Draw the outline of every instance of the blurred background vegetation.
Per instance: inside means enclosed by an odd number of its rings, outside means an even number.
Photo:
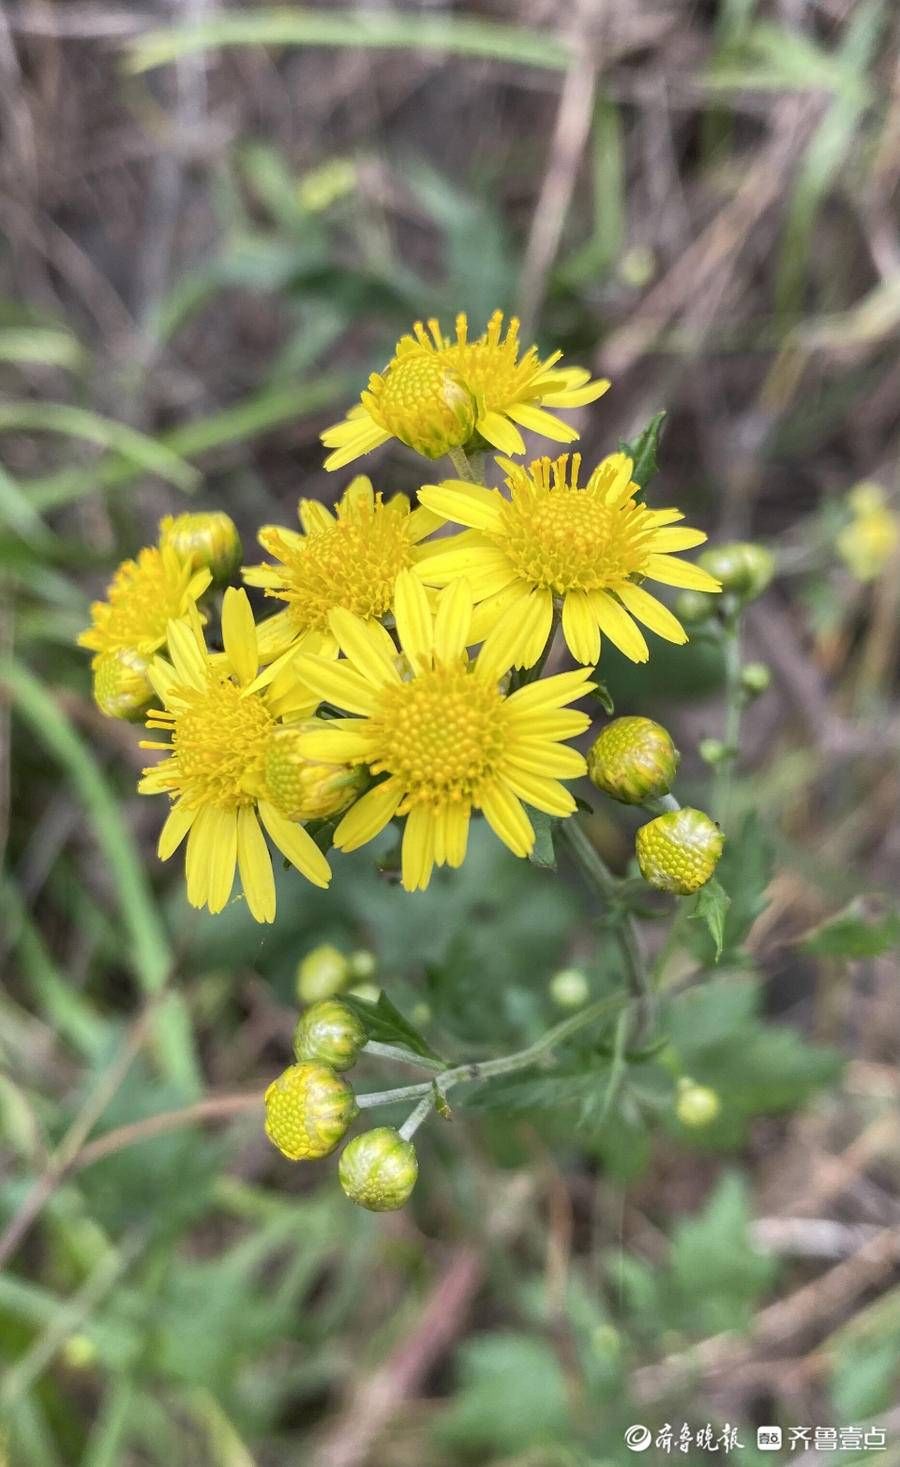
[[[900,1195],[896,889],[900,872],[897,687],[900,604],[895,512],[900,390],[900,18],[891,0],[505,0],[236,8],[216,0],[141,4],[17,0],[0,10],[0,653],[8,698],[0,710],[0,946],[6,983],[0,1003],[1,1458],[16,1467],[364,1467],[619,1467],[627,1425],[739,1427],[734,1461],[756,1463],[755,1425],[881,1424],[888,1462],[900,1463]],[[497,305],[521,313],[527,334],[613,379],[613,390],[579,422],[589,460],[667,410],[656,502],[677,503],[716,538],[754,535],[777,551],[780,576],[749,617],[748,652],[771,663],[774,685],[750,709],[723,880],[733,899],[718,967],[705,933],[686,923],[660,954],[664,928],[648,915],[642,940],[660,958],[666,1050],[631,1063],[623,1082],[597,1044],[566,1052],[557,1068],[484,1089],[421,1136],[422,1176],[412,1207],[386,1220],[356,1211],[337,1191],[332,1166],[291,1167],[268,1146],[254,1117],[205,1125],[205,1100],[262,1086],[288,1062],[298,960],[322,941],[375,954],[375,983],[448,1055],[489,1054],[530,1042],[560,1015],[551,975],[580,964],[593,995],[619,985],[614,951],[572,872],[562,881],[481,841],[463,870],[408,898],[358,855],[328,895],[286,882],[274,931],[257,929],[239,901],[214,920],[187,909],[180,870],[155,863],[158,806],[132,794],[142,757],[131,729],[102,720],[90,701],[87,660],[72,644],[117,561],[153,539],[160,514],[193,505],[228,509],[250,546],[261,521],[292,522],[298,493],[332,501],[346,477],[323,474],[318,440],[415,317],[467,309],[479,323]],[[664,717],[684,752],[681,794],[702,804],[709,777],[693,750],[722,727],[718,652],[702,638],[633,670],[606,650],[604,671],[619,706]],[[720,1116],[692,1129],[674,1108],[679,1073],[719,1092]],[[605,805],[592,831],[615,869],[626,870],[634,821]],[[396,446],[369,461],[378,488],[415,490],[417,463]],[[148,1136],[141,1120],[196,1104],[191,1124]],[[367,1060],[366,1088],[392,1083]]]

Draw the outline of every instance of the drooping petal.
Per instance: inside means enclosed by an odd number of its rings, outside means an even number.
[[[276,894],[271,859],[265,838],[260,828],[255,810],[252,806],[240,807],[237,813],[237,856],[240,879],[249,910],[257,922],[266,923],[274,922],[276,907]]]
[[[237,856],[237,819],[235,810],[213,810],[209,822],[210,855],[207,899],[209,911],[215,913],[221,911],[229,900],[233,886]]]
[[[509,420],[499,412],[488,411],[477,420],[476,427],[483,439],[506,454],[523,454],[525,450],[525,443],[520,432]]]
[[[168,860],[187,835],[197,815],[197,808],[190,808],[184,800],[178,800],[171,808],[160,833],[157,849],[159,860]]]
[[[574,812],[576,808],[574,799],[566,788],[555,779],[509,767],[504,770],[504,782],[518,797],[537,809],[552,816],[564,817]]]
[[[600,655],[600,635],[596,616],[593,612],[589,596],[585,591],[569,591],[565,596],[563,602],[562,624],[563,634],[568,647],[575,660],[586,665],[595,665]]]
[[[389,780],[367,792],[343,817],[334,834],[334,844],[340,849],[348,852],[356,849],[370,841],[385,828],[393,817],[403,798],[402,789]]]
[[[431,807],[417,804],[407,815],[402,842],[401,859],[401,878],[404,889],[409,892],[424,889],[428,886],[434,865],[435,830],[435,817]]]
[[[649,650],[642,633],[632,618],[608,592],[596,591],[589,593],[591,606],[601,630],[630,660],[639,663],[647,661],[649,657]]]
[[[617,588],[617,594],[631,614],[652,630],[665,639],[679,645],[688,641],[687,632],[671,611],[656,598],[642,588],[630,583],[624,583]]]
[[[260,819],[276,846],[299,871],[313,884],[320,887],[327,887],[331,879],[331,871],[327,861],[309,834],[303,827],[288,820],[270,803],[262,801],[258,805]]]
[[[471,589],[467,580],[461,577],[446,587],[439,595],[434,625],[434,649],[436,657],[444,663],[458,659],[464,652],[469,641],[473,610]]]
[[[711,575],[700,567],[667,554],[651,554],[647,558],[643,568],[646,575],[659,582],[678,588],[712,592],[718,592],[721,588],[720,583]]]
[[[486,820],[500,840],[516,855],[522,857],[527,856],[533,848],[535,837],[533,827],[518,798],[506,785],[496,780],[482,796],[481,807]]]
[[[579,435],[577,430],[554,415],[529,403],[511,404],[507,409],[508,416],[523,427],[536,432],[555,441],[564,443],[576,441]]]

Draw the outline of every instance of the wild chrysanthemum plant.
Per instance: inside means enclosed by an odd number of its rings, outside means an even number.
[[[568,444],[578,432],[554,410],[585,407],[610,385],[519,342],[518,323],[496,312],[482,335],[470,340],[465,315],[447,337],[436,321],[416,325],[343,422],[323,433],[333,470],[395,437],[430,461],[447,453],[455,476],[422,485],[417,506],[356,477],[331,511],[313,499],[299,501],[300,530],[267,526],[258,535],[269,560],[243,569],[244,584],[262,593],[255,614],[245,590],[226,588],[218,616],[203,606],[238,567],[241,540],[228,516],[216,511],[164,519],[157,542],[120,567],[79,642],[94,652],[94,695],[105,714],[146,720],[161,758],[144,772],[139,789],[169,801],[158,850],[165,860],[186,840],[187,899],[214,912],[241,898],[259,923],[275,920],[275,884],[269,843],[312,884],[325,887],[332,877],[328,856],[365,846],[393,824],[401,839],[401,880],[409,893],[428,887],[436,867],[459,867],[466,858],[471,822],[482,818],[512,854],[554,868],[554,843],[564,845],[593,889],[620,949],[623,987],[593,1002],[582,970],[556,975],[553,999],[572,1012],[524,1051],[475,1062],[446,1063],[383,996],[375,1005],[347,991],[355,979],[374,976],[374,959],[320,946],[299,966],[299,994],[312,1005],[298,1023],[294,1063],[265,1091],[266,1132],[286,1157],[306,1161],[332,1152],[362,1109],[417,1102],[399,1128],[382,1125],[351,1139],[339,1163],[340,1183],[351,1200],[376,1211],[403,1205],[419,1170],[411,1137],[429,1114],[449,1115],[447,1097],[456,1086],[524,1070],[588,1025],[614,1024],[613,1062],[604,1109],[611,1105],[632,1045],[639,1056],[653,1051],[654,991],[633,911],[642,883],[685,900],[722,950],[728,897],[716,881],[743,704],[766,689],[767,668],[740,664],[739,627],[743,606],[766,587],[775,563],[761,546],[731,545],[707,550],[696,565],[682,557],[707,537],[681,524],[681,511],[647,502],[661,419],[584,474],[578,453],[524,462],[523,429]],[[675,645],[688,640],[684,623],[718,637],[725,658],[727,709],[723,738],[703,740],[700,753],[714,766],[713,813],[681,807],[672,790],[680,757],[667,730],[638,713],[606,721],[585,753],[573,746],[609,699],[595,672],[606,638],[638,664],[650,656],[645,630]],[[647,810],[637,834],[634,875],[617,878],[606,868],[585,821],[591,807],[570,787],[583,778],[582,789]],[[356,1096],[345,1074],[363,1054],[430,1070],[427,1081]],[[713,1124],[721,1101],[679,1070],[670,1057],[671,1113],[684,1118],[687,1093],[695,1094],[690,1124]],[[501,488],[481,482],[486,448],[500,449]],[[675,613],[647,584],[680,590]]]

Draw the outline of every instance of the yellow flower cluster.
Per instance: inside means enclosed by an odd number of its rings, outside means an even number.
[[[402,822],[401,881],[410,892],[427,886],[435,866],[463,863],[472,817],[479,814],[514,855],[529,856],[537,839],[529,809],[561,820],[577,808],[567,783],[586,774],[585,759],[569,742],[589,728],[589,715],[571,706],[589,692],[604,637],[637,663],[650,656],[644,628],[673,643],[687,641],[683,627],[644,582],[707,592],[720,589],[713,575],[677,557],[707,537],[680,525],[680,511],[647,507],[627,453],[615,452],[585,474],[578,453],[521,463],[523,428],[567,444],[578,434],[551,410],[594,402],[610,384],[519,344],[518,323],[495,312],[482,335],[470,341],[465,315],[448,338],[435,320],[414,327],[344,421],[322,435],[336,469],[394,437],[430,460],[449,453],[455,476],[420,488],[416,507],[402,493],[386,498],[364,477],[354,478],[331,511],[313,499],[299,501],[299,530],[267,525],[258,536],[268,560],[243,569],[244,583],[282,604],[273,615],[256,620],[246,591],[230,587],[223,593],[219,645],[207,646],[200,600],[236,568],[241,543],[227,515],[189,515],[162,522],[159,543],[122,565],[79,642],[94,651],[95,697],[105,714],[146,719],[164,738],[144,745],[166,755],[144,774],[139,789],[172,801],[158,847],[164,860],[185,840],[189,902],[219,912],[231,898],[237,872],[250,912],[262,923],[275,918],[275,886],[267,839],[310,881],[324,887],[332,874],[322,848],[351,851],[372,840],[393,821]],[[476,482],[471,466],[490,448],[500,450],[501,489]],[[548,675],[542,671],[558,626],[576,668]]]

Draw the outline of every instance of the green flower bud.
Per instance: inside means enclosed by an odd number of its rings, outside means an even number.
[[[747,696],[752,698],[761,694],[769,688],[771,681],[771,670],[764,662],[750,662],[743,667],[740,678],[742,688]]]
[[[185,513],[175,517],[167,516],[160,523],[160,548],[169,547],[185,562],[190,561],[195,567],[208,569],[216,582],[221,584],[230,580],[240,564],[242,556],[242,544],[235,524],[225,512]]]
[[[717,1118],[721,1110],[721,1101],[716,1091],[709,1087],[698,1084],[687,1076],[679,1078],[675,1108],[678,1119],[686,1128],[701,1128],[709,1125]]]
[[[700,756],[707,764],[714,766],[722,762],[728,756],[728,749],[721,739],[709,737],[701,740],[698,749]]]
[[[353,1010],[337,999],[325,999],[314,1004],[301,1015],[294,1032],[294,1052],[298,1061],[314,1060],[329,1065],[336,1071],[345,1071],[354,1065],[367,1039],[366,1027]]]
[[[384,1126],[361,1134],[348,1143],[339,1159],[339,1178],[342,1189],[350,1200],[371,1211],[389,1211],[401,1208],[407,1201],[416,1183],[418,1172],[416,1153],[412,1143],[403,1139],[395,1129]]]
[[[369,391],[363,394],[363,401],[379,423],[397,438],[428,459],[439,459],[451,448],[464,446],[474,435],[478,408],[475,398],[465,381],[434,352],[413,350],[397,358],[383,376],[376,374],[370,381]]]
[[[698,564],[721,581],[724,592],[730,593],[745,601],[754,599],[761,595],[772,580],[775,570],[775,560],[770,551],[758,544],[747,542],[736,542],[728,544],[710,547],[698,557]]]
[[[645,717],[629,716],[615,719],[604,728],[587,754],[588,775],[594,786],[621,802],[635,804],[667,794],[674,780],[679,760],[679,755],[667,730],[659,724]]]
[[[374,952],[367,949],[358,949],[351,953],[349,959],[350,979],[355,982],[363,982],[371,980],[377,971],[377,958]]]
[[[328,998],[346,989],[351,976],[347,957],[331,944],[322,944],[308,952],[298,965],[296,980],[296,990],[301,1003],[313,1003],[324,998]]]
[[[309,1060],[290,1067],[269,1086],[265,1094],[265,1132],[272,1143],[290,1160],[319,1159],[331,1153],[339,1143],[359,1110],[352,1089],[329,1065]]]
[[[711,593],[687,589],[679,592],[674,605],[675,615],[683,624],[697,626],[707,622],[717,613],[717,602]]]
[[[97,707],[108,717],[139,722],[156,695],[147,676],[148,659],[134,648],[120,647],[110,651],[99,653],[93,663],[93,695]]]
[[[590,987],[586,975],[578,968],[570,967],[559,971],[550,979],[549,990],[551,998],[560,1008],[576,1009],[582,1007],[587,1001],[590,995]]]
[[[644,879],[654,888],[683,895],[695,892],[713,876],[724,845],[724,836],[718,825],[705,813],[688,806],[660,816],[639,828],[636,837],[636,852],[639,866]]]
[[[314,723],[282,726],[274,730],[268,742],[265,769],[265,784],[269,796],[280,811],[292,820],[304,821],[325,819],[346,809],[362,791],[367,776],[362,766],[336,765],[310,760],[298,750],[297,745],[309,728],[322,726]]]

